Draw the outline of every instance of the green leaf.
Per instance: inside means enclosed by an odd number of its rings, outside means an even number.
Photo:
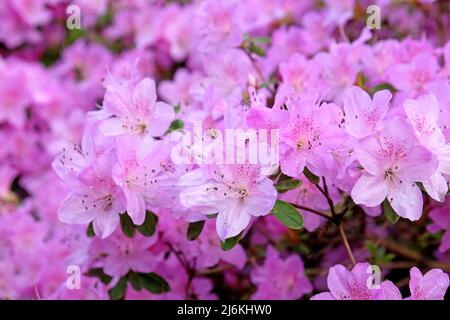
[[[266,53],[264,49],[257,45],[252,42],[251,42],[248,48],[249,52],[257,55],[262,57],[266,56]]]
[[[127,278],[128,277],[124,276],[122,277],[121,277],[118,283],[109,291],[109,295],[111,300],[120,300],[124,298],[127,287]]]
[[[221,242],[221,248],[223,251],[227,251],[230,250],[236,246],[236,245],[239,241],[241,237],[243,232],[242,232],[236,236],[229,238],[228,238]]]
[[[155,294],[158,294],[170,291],[170,289],[169,285],[164,278],[163,278],[157,274],[152,272],[147,274],[143,273],[138,273],[139,276],[141,280],[141,284],[143,288],[144,288],[148,291]]]
[[[94,237],[95,235],[94,229],[93,226],[93,222],[90,222],[88,226],[86,231],[86,235],[90,238]]]
[[[394,259],[395,258],[395,254],[389,253],[387,253],[385,248],[380,246],[377,246],[376,244],[369,240],[367,240],[366,243],[366,247],[369,252],[371,256],[371,262],[374,264],[384,264],[388,263]]]
[[[178,119],[172,121],[168,130],[168,132],[170,132],[182,129],[184,126],[184,122],[182,120]]]
[[[190,241],[196,240],[200,235],[202,231],[205,224],[205,223],[204,219],[203,221],[193,222],[195,223],[190,223],[188,228],[187,235],[187,239]]]
[[[303,173],[310,182],[314,184],[319,184],[320,180],[320,178],[314,174],[306,167],[305,166]]]
[[[139,291],[142,289],[142,285],[141,278],[139,275],[132,271],[131,270],[128,274],[128,279],[130,282],[134,290]]]
[[[374,95],[377,92],[383,90],[388,90],[392,93],[396,93],[397,92],[396,88],[394,88],[391,84],[387,83],[381,83],[369,89],[368,91],[370,95]]]
[[[303,218],[295,208],[291,205],[281,200],[277,200],[273,209],[272,208],[272,212],[277,219],[284,225],[292,229],[299,229],[303,228]]]
[[[276,184],[275,188],[276,188],[278,192],[283,193],[287,191],[295,189],[301,186],[302,182],[301,180],[295,179],[291,179],[287,180],[280,181]]]
[[[395,224],[399,219],[399,217],[392,207],[387,199],[385,199],[382,204],[384,214],[388,221],[389,221],[393,224]]]
[[[422,192],[426,194],[427,193],[424,186],[422,182],[416,182],[416,184],[420,189]]]
[[[122,214],[120,214],[120,218],[121,228],[125,236],[130,237],[128,238],[133,238],[133,237],[135,233],[135,226],[128,214],[126,212]]]
[[[137,230],[143,235],[149,237],[150,237],[154,234],[156,230],[156,226],[158,221],[158,217],[150,211],[148,210],[147,209],[144,223],[142,225],[136,226]]]
[[[68,44],[72,44],[79,39],[87,36],[87,31],[83,29],[72,29],[68,31],[67,36],[67,40]]]
[[[260,36],[262,37],[254,37],[250,39],[252,41],[258,43],[269,43],[271,42],[271,38],[270,37],[266,37]]]
[[[101,282],[105,284],[109,284],[111,282],[112,278],[112,277],[104,273],[103,269],[101,268],[92,268],[94,269],[90,269],[86,274],[88,276],[93,277],[97,277]]]
[[[108,8],[104,14],[97,19],[95,27],[98,28],[103,28],[109,25],[114,21],[114,17],[113,10],[110,9],[112,8]]]

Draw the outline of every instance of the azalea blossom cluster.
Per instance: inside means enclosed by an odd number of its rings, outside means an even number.
[[[0,3],[0,299],[363,299],[367,300],[444,299],[449,285],[450,213],[450,20],[443,12],[450,9],[447,1],[376,1],[250,0],[154,1],[17,0]],[[81,29],[67,30],[66,7],[74,5],[81,15]],[[366,9],[374,4],[381,13],[379,29],[368,30]]]

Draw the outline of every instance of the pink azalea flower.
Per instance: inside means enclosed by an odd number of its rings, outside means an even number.
[[[237,11],[238,2],[234,0],[231,1],[227,0],[211,0],[202,2],[196,18],[196,29],[199,35],[201,50],[205,52],[216,52],[225,51],[230,48],[237,47],[240,45],[243,39],[243,33],[240,28],[236,13]]]
[[[216,101],[224,100],[231,105],[240,104],[242,97],[242,90],[246,88],[249,75],[251,72],[251,62],[247,55],[241,50],[235,49],[231,49],[219,54],[208,54],[203,57],[203,66],[207,76],[193,84],[190,91],[193,100],[202,105],[207,105],[208,95],[214,95]]]
[[[119,226],[119,214],[123,213],[126,209],[124,205],[123,194],[113,180],[111,174],[112,167],[114,156],[112,153],[106,153],[97,158],[95,161],[79,172],[78,180],[74,180],[74,191],[62,202],[58,211],[58,216],[61,221],[66,223],[81,224],[86,224],[93,221],[94,232],[102,238],[108,237]]]
[[[277,93],[277,99],[285,99],[288,97],[292,99],[300,97],[305,97],[305,95],[310,95],[314,96],[317,92],[321,92],[321,87],[323,83],[319,81],[320,68],[315,61],[307,60],[303,55],[296,53],[290,57],[288,61],[280,64],[279,70],[282,80],[280,87]]]
[[[373,285],[369,278],[372,274],[372,269],[368,263],[359,263],[350,271],[343,266],[339,264],[330,268],[327,280],[328,288],[331,292],[324,292],[313,296],[310,300],[401,300],[402,298],[399,289],[390,281],[386,280],[380,283],[379,286]]]
[[[106,255],[106,257],[102,259],[103,271],[107,274],[111,276],[120,278],[126,274],[131,270],[137,272],[149,273],[155,270],[159,257],[150,252],[150,248],[156,243],[158,238],[157,235],[150,237],[146,237],[138,233],[132,238],[125,237],[120,229],[110,237],[101,243],[101,255]]]
[[[346,43],[332,44],[330,47],[329,52],[321,52],[315,55],[313,59],[313,62],[321,66],[321,71],[320,76],[324,83],[322,84],[326,89],[325,94],[326,98],[333,99],[334,102],[339,103],[343,92],[348,88],[354,85],[357,79],[357,75],[361,68],[361,59],[363,54],[364,42],[371,38],[371,34],[366,28],[361,33],[360,37],[350,44]]]
[[[147,139],[139,139],[134,136],[122,136],[117,138],[117,143],[116,147],[117,153],[117,164],[113,167],[112,172],[113,178],[116,184],[123,190],[126,200],[128,214],[136,225],[141,225],[145,219],[145,213],[148,206],[152,206],[161,205],[163,201],[162,183],[164,180],[160,173],[163,169],[161,165],[168,155],[163,142],[159,141],[155,141],[151,138]]]
[[[417,94],[423,93],[425,85],[433,80],[438,70],[439,66],[435,57],[428,53],[422,53],[413,58],[411,62],[396,65],[391,68],[389,72],[389,82],[396,88],[413,96],[417,96]]]
[[[410,125],[404,120],[400,118],[393,118],[387,122],[383,130],[376,134],[363,139],[355,146],[356,157],[365,170],[352,189],[351,196],[356,203],[372,207],[380,205],[386,197],[396,213],[402,217],[412,220],[418,220],[422,214],[423,201],[421,192],[415,182],[427,179],[434,173],[437,167],[437,162],[432,153],[423,147],[416,144],[414,133]]]
[[[253,294],[252,299],[258,300],[275,299],[299,299],[305,294],[310,293],[313,289],[312,285],[304,273],[304,265],[299,255],[292,254],[285,259],[282,259],[279,254],[272,246],[268,246],[267,251],[266,258],[263,265],[255,267],[252,271],[251,276],[251,280],[257,287],[257,291]]]
[[[319,175],[324,170],[333,166],[334,161],[331,153],[334,143],[340,136],[338,124],[340,121],[340,111],[336,105],[323,103],[320,106],[312,101],[299,101],[288,105],[289,111],[289,123],[281,128],[280,138],[281,142],[280,149],[280,159],[281,169],[283,173],[292,177],[298,177],[303,171],[306,165]]]
[[[104,120],[100,127],[103,133],[107,135],[136,134],[148,134],[151,136],[159,136],[163,135],[174,118],[174,111],[172,107],[165,103],[156,101],[156,90],[154,81],[149,78],[145,78],[137,82],[134,80],[121,80],[110,75],[105,83],[106,87],[106,91],[104,101],[104,110],[108,113],[114,116]]]
[[[268,214],[275,204],[277,193],[272,181],[266,176],[261,173],[261,165],[239,164],[234,165],[212,165],[193,170],[180,178],[178,185],[184,187],[180,194],[180,200],[183,206],[196,210],[200,213],[207,215],[218,213],[216,227],[219,237],[223,240],[237,235],[248,226],[252,217],[255,217]]]
[[[423,182],[424,187],[428,194],[437,201],[443,202],[448,191],[448,183],[444,175],[450,175],[450,143],[446,143],[443,133],[439,126],[440,107],[434,95],[431,94],[420,97],[416,100],[407,99],[404,103],[405,112],[415,131],[417,137],[423,145],[431,151],[438,158],[439,164],[437,169],[431,177]]]
[[[446,292],[449,286],[449,276],[440,269],[433,269],[429,271],[423,275],[418,268],[414,267],[410,269],[410,278],[409,287],[411,292],[411,296],[406,299],[413,300],[443,300]]]
[[[376,92],[372,100],[366,92],[357,86],[354,86],[347,90],[343,97],[343,106],[345,114],[345,130],[351,135],[357,138],[363,138],[376,132],[382,128],[382,122],[389,108],[389,102],[392,98],[392,94],[388,90],[384,90]]]

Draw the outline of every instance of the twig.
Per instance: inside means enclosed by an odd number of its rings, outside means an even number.
[[[340,235],[342,239],[344,246],[353,265],[354,266],[356,265],[356,261],[354,257],[350,246],[346,236],[345,232],[343,228],[343,224],[341,222],[338,227],[339,229]]]
[[[331,211],[333,217],[336,217],[336,214],[333,201],[329,195],[328,188],[327,186],[325,177],[322,177],[323,185],[324,186],[323,188],[318,184],[316,184],[316,186],[321,193],[323,194],[327,201]]]
[[[296,203],[288,203],[290,204],[296,208],[302,210],[307,211],[314,214],[318,215],[326,219],[331,221],[333,220],[332,217],[331,217],[324,213],[314,209],[295,204]]]

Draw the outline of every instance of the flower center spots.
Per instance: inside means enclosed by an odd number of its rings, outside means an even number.
[[[238,193],[239,197],[243,198],[247,196],[248,194],[248,190],[244,188],[245,189],[242,189],[238,190]]]
[[[387,180],[392,181],[394,180],[394,176],[395,174],[393,169],[392,168],[388,168],[390,169],[385,170],[384,179]]]

